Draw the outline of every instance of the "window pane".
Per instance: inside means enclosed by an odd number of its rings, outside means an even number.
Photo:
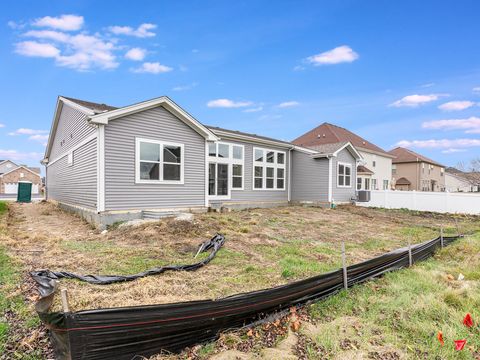
[[[277,169],[277,178],[279,178],[283,179],[284,177],[284,169]]]
[[[284,157],[285,157],[284,153],[278,153],[277,156],[277,163],[280,164],[284,164],[284,159],[285,161]]]
[[[228,158],[229,156],[229,145],[223,144],[218,144],[218,157],[224,158]]]
[[[346,175],[350,175],[351,169],[350,167],[346,166],[345,169],[345,173]]]
[[[181,167],[180,165],[172,164],[164,164],[163,167],[163,180],[169,180],[180,181],[180,173]]]
[[[175,146],[169,146],[165,145],[164,147],[163,156],[164,156],[163,161],[165,162],[176,163],[180,163],[181,161],[181,147]]]
[[[360,190],[362,185],[362,178],[357,178],[357,190]]]
[[[266,169],[266,176],[269,177],[274,177],[274,168],[268,167]]]
[[[235,146],[235,144],[232,148],[233,153],[232,155],[234,159],[243,159],[243,148],[239,146]]]
[[[216,143],[209,143],[208,147],[209,155],[210,156],[216,156]]]
[[[228,195],[228,165],[226,164],[218,164],[217,167],[218,174],[217,175],[217,195]]]
[[[233,177],[232,180],[232,187],[235,188],[241,188],[242,186],[242,177]]]
[[[160,145],[158,144],[144,142],[140,142],[140,160],[153,161],[160,161]]]
[[[266,188],[271,189],[274,187],[274,179],[270,178],[267,178],[266,183]]]
[[[282,179],[277,179],[277,188],[279,189],[283,189],[284,187],[284,180]]]
[[[269,163],[273,163],[274,161],[274,152],[270,152],[272,151],[268,152],[267,151],[266,161]]]
[[[258,166],[255,166],[255,177],[262,177],[263,175],[263,168]]]
[[[159,164],[157,163],[150,163],[140,162],[140,179],[145,180],[159,180]]]
[[[216,190],[215,186],[216,170],[216,164],[212,163],[210,163],[209,166],[209,195],[214,195],[216,194],[215,190]]]
[[[263,186],[262,182],[262,178],[255,178],[254,184],[255,188],[262,188]]]
[[[344,167],[343,165],[339,165],[338,175],[339,173],[339,175],[343,175],[344,173]]]
[[[242,176],[242,165],[235,165],[234,163],[232,171],[234,177],[235,176]]]
[[[350,180],[351,179],[350,176],[345,176],[345,186],[349,186],[351,185]]]
[[[256,149],[255,152],[255,161],[263,162],[263,150],[259,149]]]
[[[339,175],[338,180],[338,182],[339,186],[343,186],[344,184],[344,177],[343,175]]]

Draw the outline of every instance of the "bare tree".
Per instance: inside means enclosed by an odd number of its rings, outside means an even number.
[[[464,162],[459,162],[457,165],[457,169],[461,171],[460,175],[466,179],[471,185],[475,186],[480,187],[480,157],[477,157],[473,159],[467,164]]]

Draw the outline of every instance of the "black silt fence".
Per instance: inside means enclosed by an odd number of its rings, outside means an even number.
[[[58,359],[131,359],[137,356],[150,356],[163,351],[177,352],[189,346],[215,339],[221,331],[238,328],[265,319],[268,315],[283,311],[293,306],[300,306],[315,300],[319,300],[336,293],[344,288],[343,270],[334,271],[282,286],[232,296],[217,300],[195,301],[158,305],[100,309],[71,312],[52,312],[37,306],[40,317],[49,329]],[[410,262],[410,251],[413,263],[424,260],[433,255],[436,249],[449,244],[461,236],[443,236],[443,245],[441,237],[415,245],[398,249],[369,260],[347,267],[348,288],[355,285],[397,269],[408,267]]]

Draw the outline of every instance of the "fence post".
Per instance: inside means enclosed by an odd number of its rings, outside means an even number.
[[[444,245],[443,232],[443,225],[441,225],[440,230],[440,241],[441,247],[443,250]]]
[[[342,259],[343,277],[344,289],[347,290],[348,288],[347,270],[346,263],[345,243],[343,240],[341,246]]]
[[[457,235],[459,236],[460,234],[458,222],[457,218],[456,217],[454,218],[457,231]]]
[[[61,289],[61,298],[62,306],[64,313],[66,313],[70,311],[69,309],[68,298],[68,294],[66,289]]]
[[[411,247],[411,240],[409,240],[408,249],[409,265],[410,268],[413,264],[412,252]]]

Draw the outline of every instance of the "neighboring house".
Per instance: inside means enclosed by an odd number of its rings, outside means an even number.
[[[146,216],[159,216],[168,211],[200,211],[208,208],[270,206],[295,202],[325,203],[350,201],[355,195],[356,165],[361,156],[348,141],[335,148],[314,150],[297,146],[288,142],[248,133],[205,126],[167,97],[161,97],[120,108],[59,96],[43,163],[46,167],[46,189],[47,199],[58,201],[63,207],[79,212],[89,221],[104,225],[118,221]]]
[[[396,190],[435,191],[445,191],[445,167],[442,165],[428,158],[409,149],[398,147],[388,152],[394,156],[392,168],[392,182]]]
[[[480,192],[480,177],[477,177],[475,173],[464,172],[454,168],[447,168],[445,171],[445,181],[446,191],[451,192]]]
[[[33,168],[22,165],[18,165],[9,160],[0,160],[0,194],[12,195],[18,193],[18,182],[32,182],[32,193],[37,194],[40,192],[42,181],[39,168]]]
[[[331,144],[341,142],[349,142],[355,147],[362,158],[358,165],[357,171],[356,186],[356,190],[366,190],[391,189],[391,182],[392,162],[393,156],[374,144],[368,141],[346,129],[329,123],[324,123],[319,126],[311,130],[292,141],[296,145],[310,148],[318,145]]]

